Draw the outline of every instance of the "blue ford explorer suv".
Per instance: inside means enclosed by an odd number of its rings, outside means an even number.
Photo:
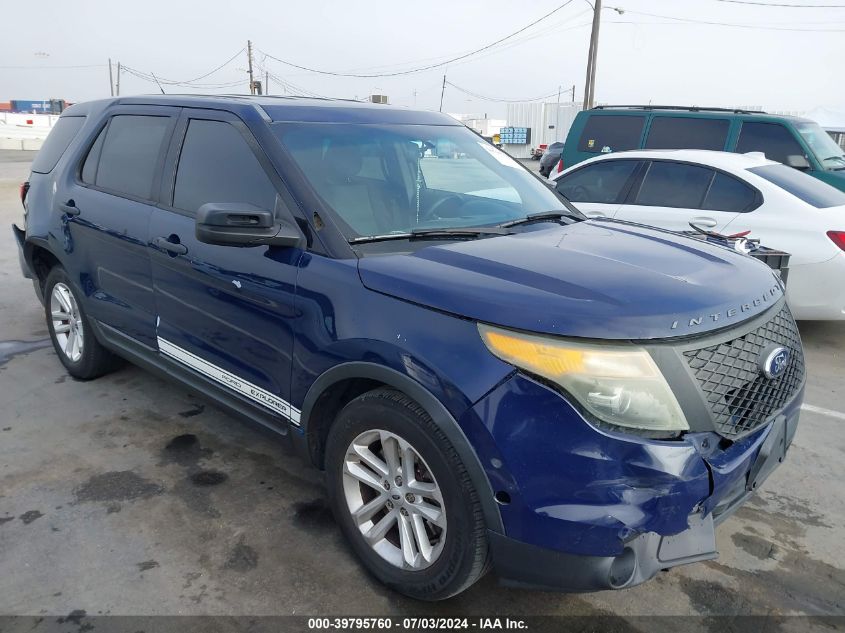
[[[714,531],[781,462],[795,433],[805,380],[801,341],[778,279],[767,266],[735,252],[656,229],[615,221],[589,221],[510,157],[446,115],[350,102],[285,98],[155,96],[111,99],[76,105],[65,111],[36,159],[23,192],[25,227],[15,227],[24,275],[33,279],[58,357],[72,376],[85,380],[104,374],[120,356],[200,392],[226,409],[274,428],[325,475],[331,503],[341,529],[368,570],[387,585],[415,598],[440,600],[466,589],[492,566],[504,582],[573,591],[631,587],[667,568],[716,557]],[[447,144],[458,149],[446,159],[436,149]]]

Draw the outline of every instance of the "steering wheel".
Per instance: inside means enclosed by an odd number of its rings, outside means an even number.
[[[569,199],[575,201],[586,201],[589,196],[589,191],[582,185],[578,184],[573,186],[569,191],[570,192],[563,194]]]
[[[450,194],[436,201],[425,213],[421,215],[421,219],[429,220],[439,217],[436,212],[447,203],[451,201],[456,201],[460,207],[463,203],[463,201],[458,195]]]

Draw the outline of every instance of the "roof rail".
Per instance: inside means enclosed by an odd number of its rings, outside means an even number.
[[[766,112],[761,110],[751,110],[732,108],[693,106],[650,105],[600,105],[593,108],[598,110],[603,109],[630,109],[653,110],[687,111],[696,112],[702,111],[725,112],[740,114],[766,114]]]

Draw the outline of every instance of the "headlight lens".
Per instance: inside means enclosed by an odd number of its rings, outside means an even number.
[[[647,431],[677,432],[690,429],[686,419],[674,395],[661,372],[645,349],[632,345],[586,344],[517,332],[479,324],[478,330],[489,351],[504,361],[558,384],[576,399],[582,406],[599,419],[616,426]]]

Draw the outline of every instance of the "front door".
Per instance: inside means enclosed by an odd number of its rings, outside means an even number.
[[[627,159],[610,159],[590,163],[565,174],[556,181],[556,189],[569,200],[583,213],[588,217],[614,217],[627,192],[634,180],[640,161]]]
[[[162,196],[171,203],[154,211],[150,226],[151,260],[158,320],[157,343],[161,354],[271,413],[282,423],[299,421],[299,412],[289,405],[290,378],[297,267],[301,249],[262,246],[246,247],[210,245],[195,239],[195,214],[205,203],[249,203],[261,209],[283,212],[278,179],[246,126],[231,114],[185,109],[167,162],[174,165]]]

